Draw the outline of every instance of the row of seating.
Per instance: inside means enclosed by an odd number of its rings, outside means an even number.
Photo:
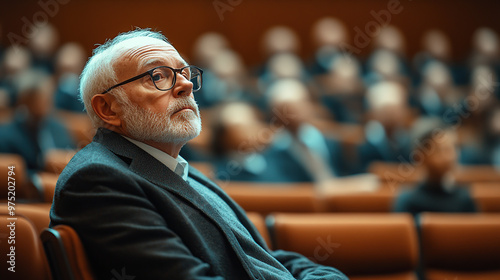
[[[266,215],[275,212],[343,212],[341,213],[354,212],[358,213],[373,212],[386,213],[392,211],[393,204],[402,187],[395,189],[384,183],[375,190],[357,191],[349,191],[349,187],[338,189],[333,188],[332,190],[318,194],[312,184],[260,184],[252,183],[232,182],[223,188],[235,201],[247,211],[256,212]],[[472,196],[481,212],[500,212],[500,185],[497,183],[476,183],[469,187]]]
[[[380,214],[296,213],[276,213],[265,217],[257,213],[248,213],[249,217],[272,249],[280,249],[298,252],[316,262],[336,267],[355,280],[368,279],[416,279],[420,264],[427,280],[460,279],[491,280],[500,278],[500,214],[449,214],[423,213],[416,228],[413,218],[408,214]],[[3,204],[0,208],[0,227],[5,228],[15,217],[15,247],[16,273],[7,271],[9,256],[5,253],[0,254],[0,279],[94,279],[82,245],[77,234],[68,226],[58,226],[53,229],[46,229],[49,222],[49,204],[24,204],[16,206],[16,216],[9,216],[7,205]],[[8,252],[10,245],[5,241],[10,233],[0,237],[0,252]]]

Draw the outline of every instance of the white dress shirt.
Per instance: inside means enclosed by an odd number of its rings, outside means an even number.
[[[179,155],[177,158],[174,158],[168,154],[158,149],[144,143],[127,137],[122,135],[126,139],[140,148],[152,156],[163,164],[175,173],[180,176],[187,182],[188,176],[188,162]]]

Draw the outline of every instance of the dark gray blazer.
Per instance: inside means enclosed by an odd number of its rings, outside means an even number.
[[[57,184],[51,212],[51,227],[60,224],[68,224],[77,231],[83,243],[93,270],[98,279],[111,279],[124,273],[140,279],[263,279],[259,271],[252,266],[230,228],[230,224],[219,217],[209,201],[195,191],[179,176],[148,154],[116,133],[105,129],[99,129],[92,142],[74,156],[60,176]],[[317,265],[299,254],[282,251],[270,251],[271,255],[284,265],[298,279],[348,279],[334,268]],[[241,223],[246,227],[258,245],[268,250],[262,238],[246,216],[243,210],[217,186],[195,169],[189,168],[189,176],[209,188],[221,197],[236,214]]]

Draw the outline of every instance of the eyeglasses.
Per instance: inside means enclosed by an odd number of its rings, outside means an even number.
[[[127,80],[117,84],[109,88],[100,94],[106,94],[113,89],[117,87],[121,86],[139,79],[147,75],[149,75],[156,88],[161,91],[166,91],[172,89],[176,83],[177,73],[179,73],[185,78],[189,80],[193,85],[193,92],[200,90],[202,85],[202,78],[203,70],[196,66],[189,65],[178,69],[176,69],[166,66],[159,66],[145,72]]]

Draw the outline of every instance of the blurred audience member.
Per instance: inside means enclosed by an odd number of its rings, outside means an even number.
[[[215,58],[209,63],[209,66],[203,74],[204,75],[203,88],[201,93],[197,95],[197,101],[201,109],[202,108],[212,107],[223,102],[236,101],[249,101],[253,97],[249,92],[248,79],[245,66],[240,56],[232,50],[222,50],[213,57]]]
[[[390,25],[380,28],[378,35],[374,38],[373,43],[374,55],[380,50],[384,50],[393,54],[394,58],[397,62],[399,70],[401,75],[408,76],[410,75],[409,66],[408,62],[406,58],[406,53],[405,39],[401,31],[397,27]],[[367,64],[370,64],[371,59],[369,59]]]
[[[415,165],[420,165],[424,168],[426,175],[423,181],[417,186],[412,189],[404,191],[395,199],[394,208],[394,212],[409,212],[415,216],[422,212],[476,212],[477,208],[467,189],[463,187],[455,185],[450,179],[450,174],[457,162],[456,137],[455,133],[451,130],[444,127],[439,119],[423,119],[415,123],[412,133],[415,145],[414,150],[415,155],[417,155]]]
[[[83,104],[79,99],[79,76],[81,73],[86,62],[87,57],[85,51],[81,45],[76,43],[65,43],[59,50],[56,57],[56,67],[57,87],[55,97],[55,108],[78,113],[84,113],[84,108]]]
[[[292,79],[284,79],[274,83],[269,89],[268,96],[272,114],[271,125],[276,131],[274,138],[266,154],[273,162],[268,165],[277,168],[276,173],[280,174],[281,181],[306,181],[323,182],[343,173],[342,157],[340,145],[336,141],[325,138],[321,132],[309,123],[314,116],[313,106],[308,90],[303,83]]]
[[[497,130],[498,120],[499,122],[498,113],[499,104],[498,97],[498,79],[492,68],[485,66],[478,66],[473,69],[470,87],[469,94],[463,103],[463,118],[460,129],[464,133],[460,161],[462,164],[494,164],[498,167],[498,156],[496,151],[500,135]]]
[[[497,105],[489,114],[485,123],[485,127],[484,132],[477,141],[466,143],[461,151],[460,158],[460,163],[468,165],[480,164],[483,165],[493,165],[495,168],[500,170],[500,106]]]
[[[405,57],[405,40],[403,35],[401,31],[397,27],[390,25],[382,27],[381,28],[378,35],[374,39],[374,49],[384,49],[396,54],[400,57]]]
[[[449,119],[448,112],[455,106],[459,104],[464,97],[463,95],[454,84],[449,68],[442,62],[436,60],[428,62],[422,71],[423,79],[415,97],[419,108],[422,114],[426,116],[431,116],[443,118],[448,117]]]
[[[41,24],[35,26],[35,31],[33,37],[30,39],[29,44],[30,49],[33,56],[33,67],[47,72],[52,74],[55,70],[55,55],[59,42],[59,35],[57,30],[54,26],[49,23]]]
[[[499,65],[499,41],[497,33],[493,30],[487,27],[479,28],[474,32],[472,42],[473,49],[470,60],[470,66],[473,67],[479,65],[487,65],[493,67],[497,72]]]
[[[18,75],[29,69],[31,62],[31,56],[29,51],[25,48],[21,46],[11,46],[6,50],[1,66],[0,73],[0,108],[4,107],[14,107],[17,101],[17,93],[15,85],[15,80]]]
[[[298,54],[300,47],[300,41],[297,34],[291,29],[285,26],[274,26],[266,31],[264,35],[263,34],[262,44],[265,57],[270,58],[276,54],[283,53],[291,53]]]
[[[287,27],[283,26],[275,26],[270,28],[263,34],[261,42],[264,56],[264,63],[257,68],[256,74],[259,78],[264,75],[268,75],[269,70],[270,66],[269,65],[272,58],[279,54],[294,54],[298,59],[298,53],[300,49],[300,41],[298,35],[291,29]]]
[[[312,75],[324,74],[329,71],[333,58],[343,52],[344,45],[348,43],[348,32],[344,24],[336,18],[326,17],[317,21],[312,28],[312,35],[316,50],[315,51],[314,57],[310,67],[310,71]]]
[[[404,64],[399,58],[397,54],[393,52],[386,49],[379,49],[374,52],[371,56],[367,63],[367,67],[365,77],[365,83],[369,86],[377,83],[383,81],[393,81],[401,83],[408,84],[408,79],[405,68]]]
[[[424,33],[422,40],[422,51],[416,54],[414,58],[414,67],[415,71],[414,84],[419,85],[422,79],[422,73],[429,62],[438,61],[444,64],[449,70],[453,78],[454,83],[458,85],[464,85],[468,80],[466,71],[459,65],[452,60],[452,52],[450,39],[443,31],[436,29],[431,29]]]
[[[422,67],[429,61],[436,60],[447,63],[451,61],[451,43],[447,35],[440,30],[435,29],[431,29],[424,33],[422,40],[422,52],[416,55],[415,60],[418,69],[422,69]]]
[[[279,80],[284,79],[295,79],[299,81],[306,82],[308,78],[305,67],[301,60],[297,55],[290,53],[281,53],[273,56],[269,59],[267,66],[267,71],[259,77],[258,85],[259,91],[265,93],[270,85]]]
[[[394,162],[401,162],[408,159],[409,155],[409,138],[406,126],[408,118],[407,89],[399,83],[386,81],[378,83],[368,88],[366,99],[368,107],[370,120],[365,124],[365,142],[358,147],[359,165],[358,171],[365,172],[370,164],[375,161]]]
[[[205,69],[208,69],[216,56],[217,56],[219,52],[230,49],[228,40],[222,35],[218,33],[214,32],[207,32],[198,37],[194,45],[193,50],[193,55],[196,65]]]
[[[452,114],[446,114],[445,122],[449,123],[453,123],[459,128],[461,145],[464,149],[461,159],[461,163],[474,163],[476,155],[469,153],[483,144],[484,138],[488,133],[489,128],[487,122],[491,116],[493,111],[499,102],[496,95],[498,91],[498,78],[494,71],[489,66],[476,66],[472,72],[470,85],[468,90],[468,94],[461,103],[460,106],[456,106]]]
[[[336,121],[340,122],[355,123],[361,123],[364,112],[363,100],[364,102],[364,93],[365,89],[361,77],[361,70],[358,61],[353,57],[347,54],[338,54],[331,62],[328,72],[317,79],[321,94],[321,103],[326,106]]]
[[[0,153],[13,153],[21,155],[26,161],[29,174],[33,176],[36,171],[43,170],[45,162],[45,156],[50,149],[75,149],[75,144],[65,127],[51,116],[53,105],[54,81],[46,74],[37,70],[30,71],[25,72],[16,79],[16,84],[19,94],[19,99],[18,104],[14,118],[10,123],[5,124],[0,127]]]
[[[216,178],[223,181],[251,181],[266,182],[281,181],[280,174],[273,171],[276,166],[270,165],[269,160],[262,154],[272,137],[272,132],[269,127],[265,126],[258,111],[249,104],[240,102],[232,102],[223,105],[218,109],[213,131],[214,137],[212,147],[216,158],[215,162]]]

